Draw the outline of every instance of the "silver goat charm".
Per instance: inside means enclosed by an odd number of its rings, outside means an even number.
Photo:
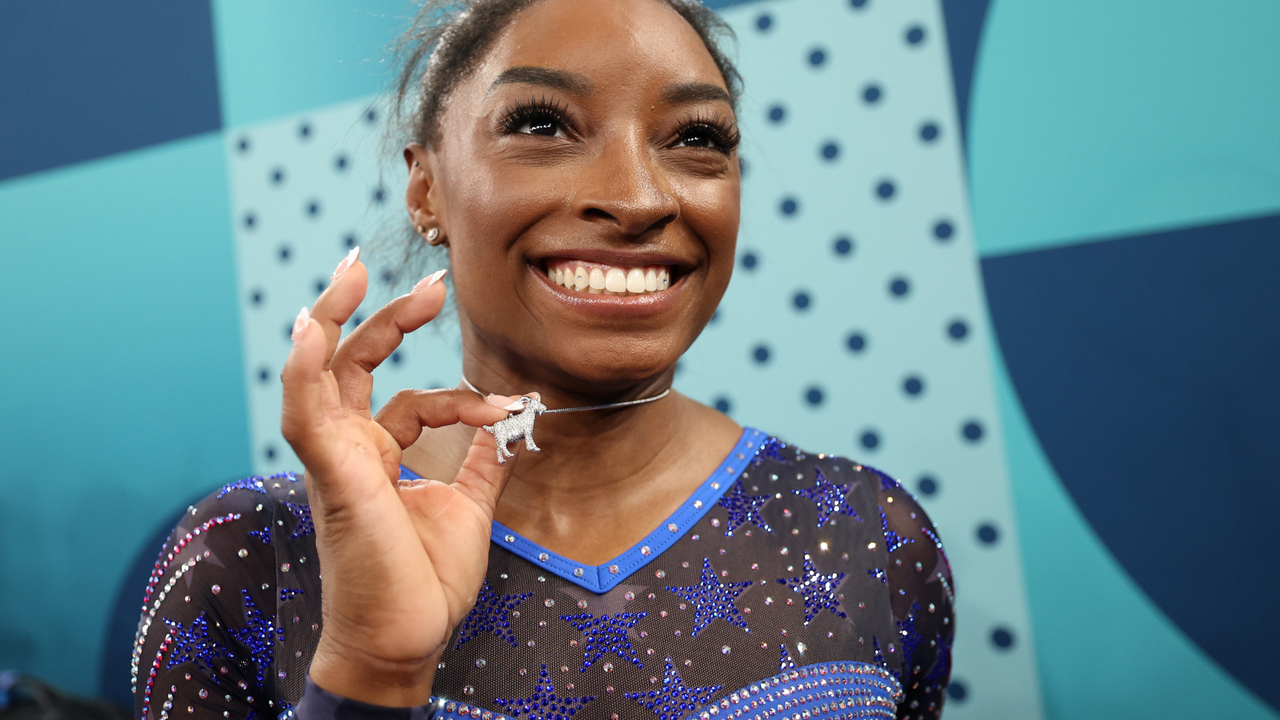
[[[524,438],[527,451],[540,452],[533,438],[534,421],[548,408],[538,400],[524,395],[518,402],[523,405],[523,409],[515,412],[491,426],[485,425],[483,429],[493,434],[497,445],[497,456],[500,464],[505,464],[507,458],[514,457],[514,453],[508,448],[508,444]]]

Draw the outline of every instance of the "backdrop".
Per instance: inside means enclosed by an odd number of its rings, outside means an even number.
[[[743,76],[744,208],[737,273],[717,317],[680,366],[679,389],[808,449],[852,456],[903,479],[936,521],[956,569],[960,613],[948,718],[1280,718],[1280,622],[1275,615],[1278,489],[1280,268],[1280,43],[1280,5],[1270,0],[1218,4],[1085,0],[1068,5],[1005,0],[764,0],[712,3],[734,27]],[[384,49],[413,11],[401,1],[204,0],[178,4],[8,3],[0,10],[0,299],[10,311],[0,378],[0,666],[39,675],[75,691],[128,698],[127,641],[141,585],[126,575],[185,505],[222,482],[297,466],[278,432],[279,372],[293,315],[314,298],[341,255],[397,222],[404,179],[380,154]],[[375,402],[401,387],[453,385],[459,366],[456,328],[413,336],[377,375]],[[379,304],[400,277],[390,265],[377,267]]]

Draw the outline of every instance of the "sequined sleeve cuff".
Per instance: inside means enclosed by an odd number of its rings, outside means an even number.
[[[281,715],[281,720],[435,720],[439,706],[436,702],[423,706],[400,708],[379,706],[345,698],[320,688],[308,676],[303,693],[296,707]]]

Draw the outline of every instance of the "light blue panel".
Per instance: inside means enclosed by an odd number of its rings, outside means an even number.
[[[1000,362],[998,378],[1001,411],[1025,562],[1028,596],[1034,621],[1046,715],[1051,720],[1132,720],[1138,718],[1166,720],[1199,720],[1203,718],[1232,718],[1236,720],[1277,720],[1280,716],[1221,669],[1170,622],[1121,569],[1079,513],[1047,461],[1027,421],[1006,370]]]
[[[391,83],[385,51],[411,19],[412,6],[402,0],[365,0],[357,4],[344,0],[213,0],[215,34],[224,127],[243,125],[378,93]]]
[[[1280,4],[1272,0],[1239,0],[1223,3],[1085,0],[1071,3],[1001,0],[991,4],[976,69],[969,130],[970,171],[977,241],[984,256],[1084,240],[1276,212],[1280,207],[1280,134],[1274,131],[1280,110],[1280,45],[1274,33],[1280,25]]]
[[[0,184],[5,279],[0,285],[0,302],[7,310],[0,375],[0,584],[0,666],[35,674],[73,692],[96,693],[101,646],[118,585],[147,536],[194,495],[250,470],[223,147],[220,135],[207,135]]]

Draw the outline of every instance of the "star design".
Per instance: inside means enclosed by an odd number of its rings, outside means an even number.
[[[625,693],[624,697],[633,700],[665,720],[669,718],[682,718],[691,715],[711,698],[722,686],[716,685],[701,687],[687,687],[668,656],[665,663],[665,669],[660,688],[646,692],[635,692]]]
[[[787,650],[785,643],[780,645],[781,649],[781,654],[779,670],[784,671],[795,668],[797,666]]]
[[[723,583],[719,580],[708,559],[704,557],[704,563],[699,584],[691,586],[667,586],[667,589],[695,605],[694,626],[690,636],[695,637],[715,619],[721,619],[738,626],[750,632],[743,616],[734,604],[736,599],[753,581]]]
[[[289,512],[299,520],[289,538],[293,539],[299,538],[311,534],[314,530],[311,507],[306,504],[291,503],[286,501],[283,504]]]
[[[248,650],[250,660],[255,667],[257,682],[262,685],[273,662],[274,647],[278,632],[274,624],[275,615],[264,619],[262,611],[258,608],[247,590],[241,590],[246,627],[239,629],[229,629],[229,634]]]
[[[799,577],[787,579],[778,579],[777,583],[787,585],[792,591],[804,595],[805,616],[804,625],[808,625],[824,608],[841,618],[847,618],[846,614],[839,609],[840,600],[837,596],[838,588],[847,573],[839,572],[828,574],[819,573],[812,561],[810,555],[806,552],[803,562],[803,574]]]
[[[758,466],[766,459],[770,459],[781,463],[790,464],[792,463],[781,454],[781,450],[788,447],[786,444],[775,437],[771,437],[762,443],[757,450],[751,462],[752,467]]]
[[[191,627],[186,629],[182,623],[167,619],[163,620],[171,629],[170,654],[167,667],[172,668],[185,662],[193,663],[201,670],[211,677],[215,677],[214,670],[214,659],[232,656],[225,647],[209,638],[207,614],[202,610],[199,615],[191,621]]]
[[[774,495],[766,494],[755,496],[746,494],[744,482],[740,477],[725,494],[718,500],[718,505],[726,509],[727,515],[725,535],[731,537],[738,528],[749,521],[767,532],[773,532],[761,515],[760,509],[772,499]]]
[[[271,530],[269,526],[265,526],[260,530],[249,531],[247,535],[260,539],[265,544],[271,544]]]
[[[256,476],[247,477],[227,484],[222,487],[217,494],[215,498],[220,499],[229,493],[236,490],[248,490],[264,494],[266,494],[266,490],[263,483],[263,478]]]
[[[530,720],[561,720],[572,716],[583,709],[585,705],[595,699],[594,695],[579,697],[562,697],[557,695],[546,665],[542,664],[539,681],[533,694],[527,698],[506,699],[498,698],[494,701],[504,712],[516,718],[526,717]]]
[[[899,481],[873,467],[867,466],[862,466],[865,470],[869,471],[880,479],[883,491],[891,491],[901,487]]]
[[[915,542],[914,538],[905,538],[893,530],[889,528],[886,515],[882,507],[879,509],[885,541],[887,553],[892,553],[904,546]]]
[[[901,640],[903,663],[904,667],[910,669],[912,656],[917,647],[924,641],[917,629],[917,619],[920,608],[919,603],[915,602],[905,618],[897,624]]]
[[[838,514],[848,516],[860,521],[858,514],[846,503],[846,497],[853,483],[845,484],[837,484],[832,482],[825,477],[819,468],[815,465],[815,487],[792,490],[792,493],[813,501],[817,507],[818,518],[817,527],[821,528],[831,520],[831,516]]]
[[[456,650],[467,642],[477,637],[483,632],[489,632],[504,640],[514,648],[519,647],[511,628],[510,615],[523,601],[533,595],[530,592],[499,596],[486,578],[474,606],[470,612],[459,626],[458,640],[455,645]]]
[[[584,660],[581,673],[607,653],[612,653],[638,667],[643,668],[643,664],[634,652],[629,632],[641,619],[647,616],[647,612],[639,613],[621,613],[597,617],[589,613],[562,616],[562,619],[582,631],[585,639]]]
[[[280,588],[280,602],[285,602],[299,595],[305,594],[302,589],[284,588]]]

